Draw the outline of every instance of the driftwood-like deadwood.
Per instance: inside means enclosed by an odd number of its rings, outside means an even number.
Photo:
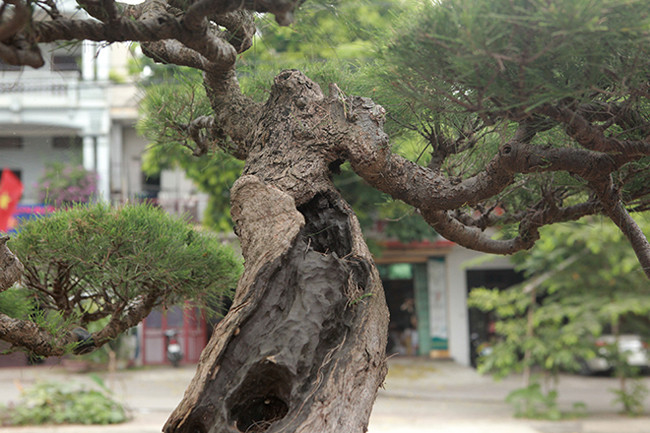
[[[208,346],[202,355],[198,371],[183,400],[163,429],[167,432],[360,432],[365,430],[375,394],[385,375],[384,351],[386,342],[387,313],[380,281],[354,215],[335,191],[323,191],[299,207],[290,195],[260,181],[256,176],[243,176],[232,190],[233,212],[247,265],[230,312],[218,326]]]
[[[337,114],[331,110],[336,97],[326,98],[317,85],[297,71],[286,71],[277,77],[270,97],[257,119],[257,128],[247,149],[245,175],[237,181],[232,191],[232,212],[246,264],[231,311],[218,326],[201,358],[197,373],[183,400],[167,422],[164,432],[364,432],[377,391],[385,375],[385,351],[388,315],[379,277],[355,216],[331,184],[329,166],[339,157],[328,144],[336,135]]]

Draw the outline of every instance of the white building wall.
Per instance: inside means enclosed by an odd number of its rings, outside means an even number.
[[[97,186],[98,190],[98,196],[105,201],[110,201],[110,157],[109,146],[110,144],[108,132],[98,137],[97,142],[97,166],[95,167],[98,177],[98,182]]]
[[[146,149],[148,142],[143,138],[137,135],[134,127],[124,128],[123,135],[124,144],[123,153],[123,181],[126,185],[126,198],[130,199],[143,192],[143,179],[141,166],[142,164],[142,156]]]
[[[12,169],[20,169],[24,187],[23,199],[20,201],[25,204],[32,204],[39,203],[36,186],[36,182],[43,174],[43,169],[46,163],[57,161],[68,161],[74,159],[76,151],[72,150],[53,149],[51,136],[29,136],[24,138],[23,143],[23,148],[19,149],[6,149],[0,150],[0,166]]]
[[[121,192],[126,189],[126,185],[124,181],[122,160],[124,160],[124,154],[123,150],[124,146],[123,141],[123,126],[118,123],[113,123],[110,132],[110,148],[109,152],[110,162],[110,192],[111,201],[115,201],[119,202],[123,201]]]
[[[463,365],[470,366],[470,348],[469,319],[467,303],[468,292],[467,283],[467,270],[513,268],[507,257],[489,255],[493,260],[486,260],[485,254],[467,249],[456,245],[446,257],[449,316],[449,350],[451,358]]]
[[[72,51],[57,49],[53,46],[42,48],[46,64],[40,69],[25,68],[21,70],[0,70],[0,136],[12,136],[29,137],[29,142],[20,149],[0,148],[0,167],[20,169],[26,187],[22,202],[28,204],[38,202],[34,186],[44,171],[46,164],[51,161],[65,161],[82,164],[86,168],[98,172],[98,199],[123,202],[143,195],[142,158],[147,142],[136,134],[134,127],[138,117],[137,104],[140,96],[134,83],[128,81],[128,60],[134,55],[126,44],[116,44],[106,48],[94,42],[85,41]],[[162,198],[171,209],[179,213],[189,212],[200,220],[208,199],[205,194],[197,194],[193,185],[177,173],[166,172],[163,176],[166,188]],[[82,138],[82,147],[74,152],[63,152],[53,149],[48,144],[53,136],[77,136]],[[57,70],[52,64],[54,54],[71,56],[75,50],[79,54],[79,70]],[[109,80],[111,74],[122,79],[118,84]],[[73,59],[65,65],[68,69],[75,64]],[[63,0],[66,5],[72,7],[73,3]]]
[[[0,135],[25,137],[25,145],[20,149],[0,149],[0,165],[21,170],[25,191],[22,203],[33,203],[38,201],[33,186],[43,173],[46,164],[51,161],[66,161],[72,163],[81,163],[88,169],[96,170],[98,177],[98,197],[107,201],[110,197],[110,147],[111,121],[108,94],[110,83],[108,79],[110,65],[108,49],[100,49],[96,43],[84,42],[79,49],[81,71],[67,70],[52,70],[49,57],[55,53],[70,55],[70,52],[46,48],[42,49],[47,64],[40,69],[25,68],[20,71],[0,71]],[[52,136],[81,136],[84,148],[65,152],[54,149],[49,145]]]
[[[436,258],[432,258],[427,261],[427,276],[429,311],[429,334],[431,339],[435,342],[446,342],[449,346],[449,317],[448,298],[449,294],[447,280],[447,271],[444,260],[440,260]],[[434,350],[439,349],[434,346]]]

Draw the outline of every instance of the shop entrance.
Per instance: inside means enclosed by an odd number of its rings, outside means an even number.
[[[384,289],[390,316],[389,331],[387,349],[387,354],[392,355],[396,354],[413,356],[419,353],[419,345],[417,329],[417,317],[415,305],[413,266],[407,262],[395,264],[378,266]]]
[[[494,325],[496,319],[493,313],[486,313],[475,308],[469,308],[468,313],[469,318],[470,346],[470,357],[471,365],[476,367],[476,361],[481,347],[489,343],[494,339],[495,335]],[[494,288],[501,290],[522,282],[524,279],[522,274],[517,272],[513,269],[491,269],[487,270],[468,270],[466,275],[467,277],[468,294],[475,288],[479,287]]]
[[[207,341],[206,322],[200,309],[187,305],[183,306],[173,306],[163,311],[154,309],[145,320],[142,327],[142,361],[144,365],[161,364],[167,364],[165,330],[178,330],[178,338],[183,354],[183,363],[196,363]]]

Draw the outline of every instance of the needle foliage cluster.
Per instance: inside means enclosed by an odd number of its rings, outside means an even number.
[[[118,208],[102,203],[91,205],[78,205],[20,225],[17,235],[9,241],[10,247],[24,264],[25,270],[20,286],[0,294],[0,306],[10,306],[3,313],[19,319],[34,321],[53,335],[57,335],[62,327],[69,329],[74,326],[89,328],[89,324],[98,323],[120,326],[122,322],[138,323],[156,306],[169,306],[188,301],[205,308],[218,311],[235,286],[242,266],[231,249],[210,233],[199,230],[181,219],[170,216],[161,209],[148,205],[126,205]],[[140,310],[139,303],[148,305]]]
[[[392,24],[400,13],[415,9],[415,3],[397,0],[379,2],[372,0],[356,1],[338,0],[333,2],[313,1],[307,2],[297,11],[295,24],[288,27],[279,26],[271,17],[260,15],[258,19],[258,33],[251,48],[239,58],[238,72],[240,83],[245,95],[262,102],[267,96],[274,77],[283,69],[294,68],[302,70],[325,91],[330,83],[335,83],[346,92],[357,93],[368,90],[365,82],[367,69],[371,69],[375,58],[377,41],[391,33]],[[192,118],[211,113],[199,73],[190,69],[171,65],[155,65],[147,59],[141,59],[140,68],[148,66],[154,73],[141,82],[144,97],[140,105],[142,117],[138,125],[139,132],[152,142],[144,156],[143,169],[148,175],[157,175],[165,168],[180,167],[209,197],[204,223],[219,232],[233,229],[229,214],[229,189],[241,173],[243,163],[214,147],[207,156],[199,158],[193,156],[186,144],[191,143],[189,136],[179,125],[187,124]],[[435,237],[435,232],[408,206],[389,199],[383,194],[368,186],[352,172],[346,164],[334,181],[356,212],[365,230],[376,229],[376,222],[380,221],[386,236],[406,241],[418,240]],[[420,150],[411,135],[397,144],[401,152],[416,158]]]

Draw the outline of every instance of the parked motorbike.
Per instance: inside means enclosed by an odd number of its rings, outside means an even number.
[[[177,338],[178,332],[176,329],[165,330],[166,344],[166,350],[167,358],[174,367],[178,367],[183,358],[181,346]]]

